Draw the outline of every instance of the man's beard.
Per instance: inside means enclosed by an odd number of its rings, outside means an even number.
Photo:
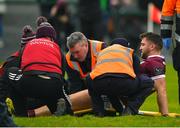
[[[141,57],[142,59],[146,59],[147,58],[147,54],[145,54],[141,52]]]

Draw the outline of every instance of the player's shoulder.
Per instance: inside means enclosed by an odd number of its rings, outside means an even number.
[[[152,55],[154,56],[150,56],[141,62],[141,68],[145,69],[151,72],[153,72],[153,69],[154,71],[157,67],[159,70],[159,68],[163,70],[165,70],[166,65],[165,60],[166,59],[162,56],[158,55]]]
[[[146,62],[153,65],[156,64],[161,64],[166,65],[165,62],[165,57],[160,55],[151,55],[153,56],[149,56],[146,60]]]
[[[144,72],[145,70],[148,75],[149,76],[153,79],[157,79],[160,78],[165,77],[165,65],[166,67],[165,62],[165,60],[163,56],[157,55],[152,55],[154,56],[150,56],[144,60],[144,64],[142,65],[141,63],[141,67],[144,68]]]

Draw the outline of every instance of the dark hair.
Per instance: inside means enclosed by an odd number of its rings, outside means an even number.
[[[145,38],[155,44],[159,50],[161,50],[163,46],[163,44],[161,36],[155,33],[151,32],[148,32],[140,34],[140,36],[139,36],[141,40],[144,38]]]
[[[29,41],[35,38],[36,37],[35,33],[30,25],[25,25],[22,30],[21,45],[22,43],[22,45],[27,43]]]
[[[37,17],[36,22],[37,27],[40,26],[41,23],[46,22],[48,21],[46,17],[42,16],[38,16],[40,17]]]
[[[117,44],[127,47],[130,47],[130,43],[126,40],[128,39],[122,38],[117,38],[113,39],[110,43],[110,45]]]

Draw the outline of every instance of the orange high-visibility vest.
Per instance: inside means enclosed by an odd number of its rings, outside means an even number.
[[[92,40],[87,40],[90,42],[90,46],[91,52],[90,50],[91,56],[91,70],[93,69],[96,63],[97,57],[97,56],[99,53],[101,51],[103,42]],[[80,74],[81,78],[85,78],[86,77],[88,73],[83,73],[82,68],[81,70],[80,64],[76,61],[74,61],[70,60],[71,53],[69,51],[66,55],[66,59],[69,66],[70,67],[74,70],[78,71]]]
[[[100,52],[98,56],[96,65],[92,72],[90,73],[90,77],[93,79],[101,75],[108,73],[116,73],[127,74],[134,78],[136,77],[135,72],[134,74],[133,63],[132,57],[133,53],[133,49],[122,46],[122,45],[115,44],[111,46],[106,48]]]
[[[173,21],[174,23],[173,18],[176,12],[177,17],[176,20],[176,25],[177,23],[179,27],[180,23],[179,21],[180,19],[180,0],[164,0],[162,11],[161,22],[161,34],[162,38],[171,38],[172,36],[172,31]],[[178,32],[177,30],[175,34],[175,38],[179,43],[180,41],[180,36],[179,29],[180,28],[176,28],[176,30],[178,29]]]
[[[164,0],[162,11],[162,16],[172,16],[176,13],[174,12],[180,13],[180,1],[178,0]]]

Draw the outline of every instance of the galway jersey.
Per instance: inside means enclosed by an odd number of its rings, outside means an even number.
[[[140,68],[140,72],[141,74],[145,74],[152,78],[152,80],[154,80],[165,77],[165,70],[166,72],[165,67],[166,69],[165,58],[163,56],[157,55],[153,55],[151,56],[150,56],[146,59],[141,62]]]

